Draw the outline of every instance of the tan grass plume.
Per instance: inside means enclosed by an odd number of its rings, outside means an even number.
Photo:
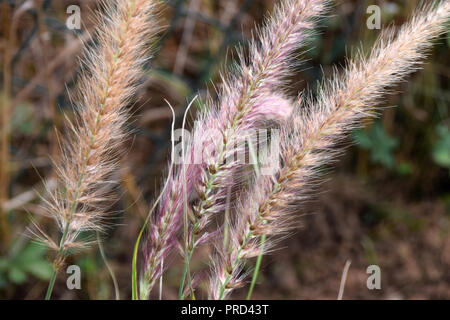
[[[78,83],[78,92],[76,98],[76,121],[67,120],[69,132],[61,144],[63,151],[62,161],[56,166],[60,180],[57,190],[51,194],[51,198],[46,202],[49,215],[55,219],[61,231],[62,235],[59,241],[54,241],[38,227],[34,232],[43,241],[57,252],[54,265],[55,275],[64,261],[69,249],[84,247],[86,243],[77,238],[82,231],[101,230],[105,227],[104,219],[108,202],[108,192],[115,183],[111,175],[116,168],[120,149],[119,145],[127,135],[124,126],[128,116],[126,108],[137,89],[143,65],[151,56],[149,51],[156,35],[160,29],[156,17],[158,1],[148,0],[118,0],[102,2],[102,12],[97,15],[98,28],[94,38],[96,43],[87,47],[81,61],[81,73]]]

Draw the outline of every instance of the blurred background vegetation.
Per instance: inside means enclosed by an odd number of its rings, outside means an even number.
[[[424,68],[395,89],[384,101],[380,119],[353,133],[348,142],[353,142],[328,177],[315,201],[303,207],[299,214],[302,226],[294,235],[280,244],[281,248],[263,259],[263,270],[253,297],[272,299],[336,299],[345,261],[351,260],[344,298],[383,299],[450,298],[450,119],[449,58],[450,36],[443,36],[436,45]],[[42,299],[51,273],[50,252],[30,241],[25,231],[33,219],[40,220],[56,238],[58,233],[52,221],[41,216],[39,193],[43,193],[43,180],[54,186],[55,175],[50,159],[58,159],[59,150],[56,130],[64,130],[64,115],[71,112],[70,93],[76,86],[80,40],[87,41],[95,28],[92,17],[99,4],[99,0],[0,0],[1,113],[6,121],[0,123],[2,133],[0,165],[0,299]],[[202,98],[219,82],[219,70],[233,62],[236,44],[245,44],[255,24],[259,25],[276,0],[167,0],[163,15],[167,30],[159,41],[156,56],[145,75],[136,103],[130,106],[134,119],[129,125],[134,134],[126,145],[126,156],[120,169],[120,187],[116,192],[117,201],[112,209],[114,226],[105,235],[104,249],[108,260],[117,275],[122,298],[130,298],[130,261],[135,238],[168,164],[170,111],[163,100],[168,99],[181,119],[188,102],[198,92]],[[314,90],[318,80],[330,74],[333,67],[345,65],[345,58],[360,46],[368,51],[380,31],[366,28],[367,6],[379,4],[382,14],[382,28],[403,23],[421,0],[387,1],[367,1],[336,0],[329,16],[324,19],[312,44],[301,56],[305,61],[292,76],[290,90],[294,94],[300,90]],[[114,293],[109,273],[95,245],[92,250],[75,255],[68,263],[80,265],[82,272],[82,290],[67,290],[64,275],[59,278],[53,297],[63,299],[113,299]],[[175,298],[181,271],[180,262],[175,256],[165,278],[164,298]],[[81,6],[82,29],[76,32],[66,29],[66,7],[74,4]],[[368,290],[366,269],[369,264],[379,264],[382,274],[382,290]],[[205,246],[191,267],[194,271],[204,269],[209,250]],[[245,289],[236,292],[235,298],[244,298],[246,293]]]

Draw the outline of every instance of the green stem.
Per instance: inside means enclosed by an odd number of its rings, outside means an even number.
[[[54,286],[57,275],[58,272],[56,268],[53,268],[53,272],[50,280],[48,288],[46,293],[45,300],[50,300],[51,296]]]
[[[60,241],[59,249],[54,261],[53,266],[53,273],[49,283],[45,299],[50,300],[53,289],[57,275],[59,267],[59,265],[63,258],[64,254],[64,247],[65,243],[69,230],[70,224],[70,220],[68,220],[65,227],[62,237]]]
[[[184,286],[188,271],[189,262],[191,259],[193,254],[194,248],[193,249],[188,251],[187,254],[185,263],[183,269],[182,279],[180,283],[178,294],[178,298],[179,300],[183,300],[184,298]]]
[[[264,248],[265,241],[266,239],[266,235],[263,235],[261,239],[261,253],[258,255],[255,267],[252,278],[251,284],[246,299],[249,300],[251,299],[252,293],[257,280],[261,264]]]

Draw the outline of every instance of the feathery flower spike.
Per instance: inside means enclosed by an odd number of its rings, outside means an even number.
[[[111,175],[117,167],[117,157],[120,152],[119,145],[127,135],[124,128],[128,115],[125,109],[136,91],[143,64],[151,57],[148,50],[160,29],[156,20],[157,1],[147,0],[116,0],[102,3],[104,11],[97,16],[99,28],[96,33],[97,43],[87,48],[84,53],[77,97],[77,122],[68,121],[69,133],[62,144],[63,152],[62,162],[56,167],[60,179],[58,188],[46,203],[48,214],[55,219],[62,233],[58,246],[46,236],[42,234],[42,240],[58,251],[54,263],[54,273],[50,283],[46,298],[50,298],[57,272],[63,263],[70,248],[84,247],[86,243],[79,241],[78,237],[81,232],[89,230],[101,230],[105,227],[104,216],[109,201],[107,193],[115,183]]]
[[[252,191],[242,199],[236,216],[237,220],[231,229],[227,245],[218,244],[217,255],[211,258],[212,272],[209,295],[213,299],[224,299],[237,287],[241,285],[246,276],[242,271],[245,260],[257,256],[261,253],[260,241],[262,236],[278,236],[292,229],[295,203],[308,198],[310,190],[321,174],[320,170],[321,166],[330,164],[339,152],[335,147],[351,129],[361,126],[362,120],[375,115],[375,106],[388,87],[400,82],[407,75],[418,69],[427,52],[431,48],[433,40],[445,31],[444,24],[450,17],[450,1],[443,1],[437,6],[428,5],[421,7],[410,21],[400,28],[396,36],[392,30],[382,33],[368,58],[361,53],[349,63],[341,76],[336,73],[331,80],[323,83],[318,90],[318,97],[315,102],[311,98],[302,109],[298,105],[293,118],[283,126],[284,130],[281,135],[281,167],[270,176],[259,176]],[[271,249],[265,242],[265,250]]]
[[[199,115],[190,140],[187,145],[185,156],[183,160],[186,179],[185,183],[188,199],[199,195],[192,207],[192,211],[188,212],[191,224],[188,236],[188,243],[185,254],[189,259],[198,243],[195,239],[206,228],[213,214],[223,211],[228,187],[239,182],[238,171],[244,164],[237,160],[233,160],[235,154],[241,152],[252,130],[263,126],[264,120],[272,119],[280,121],[287,118],[291,112],[291,103],[287,99],[274,91],[280,91],[293,66],[292,59],[296,49],[304,46],[312,33],[316,20],[325,12],[327,0],[286,0],[277,5],[272,15],[267,20],[264,26],[250,42],[249,57],[245,58],[243,52],[239,56],[239,66],[227,76],[222,75],[222,85],[220,89],[218,103],[209,102],[210,108]],[[162,273],[161,262],[170,252],[183,221],[183,175],[181,169],[173,177],[169,188],[163,197],[151,230],[148,248],[145,254],[145,281],[148,292],[146,298]],[[200,164],[194,162],[199,157],[195,150],[201,150]]]

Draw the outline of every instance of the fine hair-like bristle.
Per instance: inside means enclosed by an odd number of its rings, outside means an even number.
[[[54,267],[56,272],[64,261],[68,249],[83,247],[87,244],[78,238],[80,232],[91,230],[102,230],[105,225],[104,218],[109,201],[108,194],[115,182],[112,175],[117,167],[118,157],[121,149],[119,145],[128,136],[124,126],[128,116],[126,108],[137,89],[143,65],[151,56],[150,49],[154,39],[160,29],[156,19],[157,1],[147,0],[119,0],[102,2],[102,12],[97,15],[98,30],[94,36],[95,43],[87,47],[81,60],[81,70],[75,102],[76,106],[76,120],[72,121],[67,118],[68,133],[61,143],[63,155],[60,162],[56,166],[60,182],[55,192],[51,192],[50,199],[46,201],[46,208],[49,215],[55,219],[62,233],[61,239],[55,242],[38,227],[34,231],[35,235],[57,252]]]
[[[270,176],[258,176],[252,190],[241,199],[236,215],[236,221],[231,228],[228,244],[217,244],[217,253],[211,259],[212,271],[209,296],[213,299],[222,299],[228,296],[233,289],[241,285],[246,275],[241,273],[245,260],[262,254],[260,242],[262,236],[275,236],[285,234],[295,225],[292,220],[293,214],[299,207],[294,205],[310,197],[309,192],[321,175],[321,166],[330,164],[339,151],[335,147],[350,130],[361,125],[362,120],[375,116],[376,104],[389,87],[399,82],[412,72],[420,68],[421,62],[432,45],[432,40],[445,31],[444,26],[450,15],[450,1],[443,1],[437,6],[426,5],[420,8],[411,20],[396,33],[390,30],[382,34],[367,58],[360,52],[348,65],[341,75],[336,73],[329,81],[323,82],[319,88],[317,97],[297,106],[293,117],[283,125],[284,130],[281,135],[281,167]],[[265,243],[264,250],[271,248],[270,243]]]
[[[248,58],[240,53],[237,68],[222,77],[222,84],[217,102],[208,101],[209,108],[200,114],[193,129],[192,139],[188,142],[183,162],[185,172],[180,168],[171,179],[166,192],[162,196],[160,205],[150,229],[150,236],[145,255],[145,268],[142,287],[148,291],[141,294],[146,298],[163,271],[161,267],[163,259],[166,258],[174,244],[183,221],[184,192],[192,204],[189,210],[189,227],[184,255],[190,258],[196,246],[209,236],[204,231],[213,215],[224,210],[227,191],[230,186],[238,184],[240,179],[235,175],[244,164],[233,160],[234,154],[240,152],[252,129],[264,127],[264,120],[284,121],[291,115],[292,103],[281,93],[287,77],[294,66],[292,58],[298,48],[303,47],[309,38],[317,20],[324,12],[328,1],[322,0],[287,0],[276,6],[272,14],[250,42]],[[199,144],[202,151],[202,159],[200,164],[193,164]],[[211,137],[212,132],[219,135]]]

